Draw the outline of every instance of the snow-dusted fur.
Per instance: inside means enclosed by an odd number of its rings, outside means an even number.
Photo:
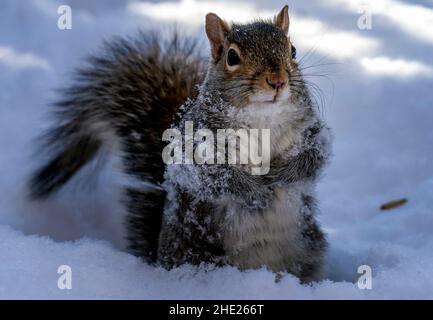
[[[165,186],[168,192],[168,199],[164,215],[158,257],[166,265],[172,266],[181,264],[206,262],[235,265],[243,269],[256,268],[265,265],[275,272],[289,271],[305,281],[317,280],[320,276],[326,245],[326,240],[315,219],[316,209],[314,192],[315,182],[329,156],[329,131],[319,116],[295,61],[287,58],[289,44],[283,32],[270,22],[256,22],[248,25],[235,25],[227,35],[228,43],[236,38],[236,43],[245,50],[253,50],[258,68],[260,62],[267,61],[287,64],[290,74],[288,84],[280,102],[272,104],[238,103],[237,99],[244,91],[250,97],[261,92],[253,86],[255,80],[237,79],[225,80],[223,70],[225,61],[223,52],[221,60],[211,64],[197,99],[184,106],[185,112],[177,127],[182,132],[186,121],[192,121],[198,128],[211,129],[216,137],[216,129],[271,129],[271,168],[268,174],[254,177],[246,166],[210,165],[170,165],[167,170]],[[268,34],[275,34],[269,41]],[[254,67],[254,61],[250,61],[250,67]]]
[[[281,110],[268,119],[271,125],[271,141],[276,142],[271,155],[272,162],[270,174],[262,176],[252,176],[245,168],[223,165],[170,165],[167,170],[165,186],[168,191],[168,200],[163,220],[158,257],[164,264],[172,266],[187,263],[197,264],[201,262],[236,265],[243,269],[255,268],[265,265],[275,272],[288,271],[298,276],[305,281],[319,279],[326,246],[326,239],[315,221],[316,207],[314,193],[315,181],[329,156],[329,136],[328,129],[317,116],[310,98],[293,94],[290,99],[276,108]],[[233,118],[233,108],[222,100],[216,101],[209,97],[220,96],[215,92],[208,92],[206,83],[202,86],[198,99],[189,105],[182,121],[193,121],[208,129],[235,128],[249,128],[251,118]]]

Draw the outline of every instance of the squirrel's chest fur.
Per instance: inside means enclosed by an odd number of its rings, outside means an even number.
[[[242,269],[255,268],[265,265],[276,272],[286,270],[289,265],[295,265],[297,259],[302,260],[301,256],[303,251],[301,237],[301,219],[300,214],[304,205],[302,198],[305,193],[310,194],[310,186],[306,183],[297,183],[289,187],[283,186],[275,188],[274,196],[268,208],[254,212],[247,210],[231,199],[222,199],[219,210],[224,211],[225,221],[223,225],[223,243],[230,263],[238,266]],[[291,119],[289,106],[284,113],[279,106],[269,106],[274,109],[262,114],[256,110],[264,110],[263,106],[252,105],[248,107],[246,112],[240,115],[240,120],[246,122],[249,127],[253,128],[270,130],[270,142],[271,158],[289,151],[301,138],[301,132],[289,124]]]
[[[292,116],[291,106],[283,106],[279,105],[263,106],[259,104],[251,104],[237,114],[238,121],[245,124],[247,127],[255,129],[270,129],[270,147],[271,157],[273,157],[288,151],[292,147],[294,146],[301,137],[301,130],[297,130],[293,127],[290,124]],[[257,146],[263,143],[261,140]]]
[[[302,260],[303,247],[301,225],[302,218],[301,214],[303,205],[302,200],[302,192],[307,186],[299,186],[291,188],[283,187],[275,189],[275,197],[271,205],[265,210],[254,212],[247,211],[233,201],[223,201],[221,204],[224,209],[226,218],[223,227],[223,243],[230,263],[244,269],[260,267],[264,265],[276,272],[287,270],[288,267],[294,268],[298,262]]]

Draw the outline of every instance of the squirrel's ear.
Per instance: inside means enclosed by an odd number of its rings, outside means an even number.
[[[226,34],[230,31],[229,25],[220,18],[214,13],[208,13],[206,16],[206,33],[211,45],[212,52],[212,56],[215,62],[216,62],[220,59]]]
[[[283,7],[283,8],[274,19],[274,23],[277,27],[281,28],[286,35],[288,34],[289,27],[290,21],[288,11],[288,7],[287,5]]]

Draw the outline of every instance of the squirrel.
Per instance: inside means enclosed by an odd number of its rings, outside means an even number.
[[[142,33],[134,39],[120,39],[105,43],[103,55],[90,57],[88,66],[78,71],[75,84],[64,92],[64,98],[55,104],[58,122],[45,136],[44,142],[54,157],[31,176],[29,183],[30,198],[43,200],[55,193],[75,174],[96,156],[103,147],[121,155],[123,171],[147,187],[125,186],[124,193],[130,250],[148,262],[164,266],[169,269],[186,263],[194,265],[209,263],[219,266],[230,265],[243,270],[265,266],[275,273],[288,272],[298,277],[303,283],[321,279],[327,244],[326,237],[316,220],[315,185],[330,157],[331,133],[319,114],[297,62],[296,49],[288,36],[289,26],[288,5],[271,20],[257,20],[246,24],[228,23],[213,13],[206,14],[205,29],[212,53],[208,62],[200,56],[196,41],[176,35],[171,40],[161,41],[156,35]],[[214,164],[164,164],[161,155],[165,145],[162,140],[163,131],[170,128],[182,129],[188,121],[213,132],[219,129],[270,129],[270,168],[266,174],[252,175],[246,166]]]

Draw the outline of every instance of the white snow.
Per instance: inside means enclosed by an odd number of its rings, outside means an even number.
[[[259,15],[268,17],[285,5],[284,1],[238,1],[223,2],[184,0],[181,4],[153,2],[141,5],[131,1],[107,1],[3,0],[0,7],[0,298],[39,298],[68,299],[75,298],[168,299],[193,298],[328,299],[408,299],[412,298],[433,299],[433,149],[432,32],[433,3],[427,0],[407,1],[400,0],[362,1],[363,8],[370,4],[373,8],[373,30],[358,30],[360,0],[309,1],[291,0],[291,36],[297,46],[300,58],[310,51],[302,66],[317,65],[304,71],[323,91],[326,103],[323,112],[334,132],[334,157],[318,189],[321,212],[319,219],[327,232],[331,243],[325,281],[309,286],[301,285],[292,275],[285,275],[279,284],[274,282],[274,275],[264,269],[244,272],[229,268],[214,269],[185,266],[169,272],[146,264],[124,251],[122,208],[118,201],[117,176],[106,167],[101,176],[84,181],[82,172],[58,199],[41,204],[29,203],[25,197],[25,177],[41,160],[34,154],[35,136],[48,126],[47,115],[49,103],[56,97],[55,89],[68,83],[71,73],[85,55],[96,50],[102,39],[114,35],[134,34],[138,27],[169,29],[173,21],[202,36],[202,18],[205,12],[214,11],[230,20],[245,19]],[[72,6],[73,30],[62,31],[57,28],[57,7],[66,3]],[[360,290],[356,284],[359,265],[369,265],[373,270],[372,290]],[[59,290],[57,268],[68,264],[72,269],[72,290]],[[378,210],[382,203],[399,198],[408,198],[409,202],[400,208],[385,212]],[[176,7],[182,12],[192,12],[188,22],[176,16]]]
[[[433,76],[433,69],[426,65],[422,64],[418,62],[409,61],[402,59],[397,59],[393,60],[386,57],[378,57],[374,58],[365,58],[361,60],[361,63],[367,72],[374,74],[393,77],[400,77],[405,78],[413,76]]]
[[[8,47],[0,47],[0,63],[12,68],[24,69],[27,68],[37,68],[48,69],[49,65],[47,61],[36,56],[30,53],[19,53]]]

